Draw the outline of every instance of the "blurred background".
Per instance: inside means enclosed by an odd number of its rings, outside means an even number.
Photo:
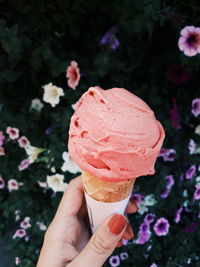
[[[147,267],[200,266],[199,246],[200,242],[200,168],[200,87],[199,83],[200,67],[200,1],[134,0],[114,1],[94,0],[57,0],[53,1],[41,0],[30,1],[26,0],[0,0],[0,260],[0,267],[19,265],[25,267],[35,266],[41,246],[44,233],[52,219],[62,195],[70,180],[79,174],[79,169],[69,157],[67,145],[70,118],[74,111],[74,105],[82,94],[91,86],[97,85],[105,89],[116,87],[123,87],[140,97],[154,110],[156,118],[164,125],[166,137],[156,164],[156,175],[138,178],[133,194],[139,208],[137,213],[129,216],[135,235],[134,239],[124,243],[122,248],[116,249],[108,261],[106,266],[134,266]]]

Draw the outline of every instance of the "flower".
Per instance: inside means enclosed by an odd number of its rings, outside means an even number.
[[[193,56],[197,55],[197,53],[200,53],[200,28],[198,27],[190,26],[186,26],[181,30],[180,35],[181,35],[178,41],[178,44],[179,48],[185,55],[190,57]]]
[[[19,210],[15,210],[15,221],[18,221],[20,219],[20,215],[21,211]]]
[[[73,110],[76,110],[76,106],[78,102],[79,101],[76,102],[73,104],[71,106]]]
[[[14,190],[18,190],[19,188],[19,184],[17,180],[15,179],[11,179],[9,180],[8,181],[8,188],[9,192],[10,192]]]
[[[115,34],[121,29],[121,25],[115,25],[109,29],[103,36],[99,43],[99,45],[100,47],[107,46],[113,50],[116,50],[120,44],[118,39],[117,39]]]
[[[174,220],[177,224],[178,223],[180,222],[180,217],[183,210],[183,207],[180,207],[176,212]]]
[[[174,180],[173,175],[168,175],[165,177],[166,183],[167,181],[167,186],[165,186],[169,189],[171,189],[171,188],[174,184],[175,183]]]
[[[14,140],[18,138],[19,136],[19,129],[10,127],[7,127],[6,130],[7,135],[8,134],[10,139]]]
[[[199,116],[200,114],[200,98],[195,98],[194,100],[193,98],[192,105],[192,110],[191,111],[195,117]]]
[[[138,194],[134,194],[131,196],[131,200],[132,200],[137,203],[137,204],[142,202],[143,198],[143,196],[141,194],[137,193]]]
[[[22,136],[18,139],[18,143],[21,148],[23,148],[29,146],[30,144],[29,140],[24,136]]]
[[[47,103],[51,104],[52,107],[55,107],[60,101],[60,96],[64,96],[64,93],[62,88],[56,86],[51,83],[48,84],[43,86],[42,86],[44,90],[43,101]]]
[[[75,174],[79,172],[81,172],[81,170],[75,163],[71,158],[68,152],[63,152],[62,157],[64,161],[63,166],[62,164],[61,170],[64,172],[68,171],[69,172]]]
[[[0,189],[4,188],[5,187],[5,183],[4,179],[0,176]]]
[[[169,67],[167,70],[167,77],[169,81],[176,85],[180,85],[186,83],[191,77],[192,76],[190,72],[183,66],[177,65],[178,64],[174,64],[170,66]],[[174,99],[176,100],[175,97]]]
[[[146,206],[144,201],[143,201],[139,203],[137,203],[138,209],[138,213],[142,215],[146,212],[148,212],[148,208]]]
[[[196,189],[194,193],[194,198],[195,200],[199,200],[200,198],[200,184],[197,184],[196,187]]]
[[[27,217],[20,223],[20,227],[24,229],[30,228],[31,226],[30,222],[29,224],[30,219],[31,218]]]
[[[186,170],[185,178],[189,180],[191,180],[195,174],[196,172],[196,166],[195,165],[191,165],[187,171]]]
[[[146,214],[146,215],[144,219],[144,222],[149,223],[147,224],[151,224],[154,220],[155,218],[155,214],[150,213]]]
[[[127,252],[123,252],[119,254],[121,255],[120,256],[121,260],[125,260],[129,257]]]
[[[200,135],[200,123],[195,129],[195,133],[199,135]]]
[[[36,224],[40,227],[38,228],[42,231],[45,231],[47,228],[48,227],[41,222],[36,222]]]
[[[21,260],[19,257],[15,257],[15,264],[18,265],[20,265],[18,264],[22,261]]]
[[[28,168],[30,164],[30,162],[29,158],[27,159],[22,160],[19,166],[18,165],[18,170],[21,171]]]
[[[68,86],[73,89],[74,89],[78,86],[80,78],[80,70],[78,66],[78,63],[75,61],[71,61],[71,65],[67,68],[66,73],[66,78],[68,78]]]
[[[153,263],[153,265],[152,263],[150,267],[158,267],[157,264]]]
[[[1,130],[0,132],[0,146],[2,146],[4,142],[5,136]]]
[[[63,175],[56,173],[55,175],[47,176],[47,181],[48,187],[49,187],[55,192],[64,192],[67,186],[66,182],[65,184],[64,181],[64,175]]]
[[[30,112],[31,110],[35,110],[39,112],[41,111],[41,110],[44,106],[44,105],[41,101],[41,100],[36,98],[32,100],[30,108]]]
[[[29,157],[30,164],[31,163],[33,163],[37,158],[39,154],[45,151],[45,149],[32,146],[29,146],[25,147],[26,152]]]
[[[176,152],[174,149],[169,149],[163,148],[159,151],[161,152],[159,153],[158,157],[162,157],[164,161],[173,161],[175,160]]]
[[[161,218],[157,220],[154,226],[154,230],[157,236],[164,236],[168,234],[170,225],[169,224],[168,220],[166,218],[162,217]]]
[[[21,238],[25,236],[26,236],[26,230],[24,229],[17,229],[14,235],[13,234],[13,239],[15,239],[17,237]]]
[[[154,206],[157,202],[154,195],[152,194],[147,195],[144,199],[144,202],[146,206]]]
[[[120,260],[119,256],[115,255],[117,256],[112,256],[109,258],[109,262],[112,267],[115,267],[120,265]]]
[[[182,128],[181,127],[179,120],[179,116],[176,102],[176,98],[173,98],[173,107],[170,112],[171,116],[171,123],[174,128],[178,130]]]
[[[144,228],[144,223],[140,226],[140,230],[138,234],[138,237],[135,242],[137,244],[142,244],[140,245],[144,244],[150,239],[151,235],[151,231],[149,229],[149,225],[147,224],[146,223]]]
[[[0,146],[0,156],[4,156],[5,155],[5,151],[3,147]]]
[[[193,139],[190,139],[188,147],[189,151],[189,153],[190,155],[195,153],[196,148],[196,144]]]

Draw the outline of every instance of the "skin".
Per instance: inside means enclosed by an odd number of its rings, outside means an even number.
[[[84,191],[81,179],[81,175],[71,181],[68,186],[63,196],[56,213],[52,221],[45,234],[44,240],[37,265],[37,267],[63,267],[69,264],[70,262],[70,266],[76,266],[73,263],[82,250],[86,247],[91,237],[91,233],[89,229],[89,224],[86,205],[84,197]],[[122,235],[123,239],[129,240],[133,238],[133,232],[130,224],[128,222],[126,228]],[[126,213],[135,213],[137,210],[137,205],[133,202],[129,202],[126,209]],[[118,247],[122,245],[121,241],[118,242]]]

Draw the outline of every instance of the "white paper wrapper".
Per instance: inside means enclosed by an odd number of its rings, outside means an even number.
[[[92,198],[85,192],[85,196],[86,200],[88,213],[92,232],[95,232],[98,227],[106,218],[115,213],[117,213],[124,214],[126,207],[129,201],[129,200],[131,193],[126,199],[116,202],[109,202],[111,203],[105,202],[101,202],[96,200]]]

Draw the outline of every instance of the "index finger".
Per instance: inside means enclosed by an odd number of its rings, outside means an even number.
[[[84,199],[84,191],[83,187],[82,180],[81,176],[78,176],[78,177],[71,180],[62,198],[58,208],[55,216],[56,218],[66,216],[75,216],[78,212],[80,209]]]

